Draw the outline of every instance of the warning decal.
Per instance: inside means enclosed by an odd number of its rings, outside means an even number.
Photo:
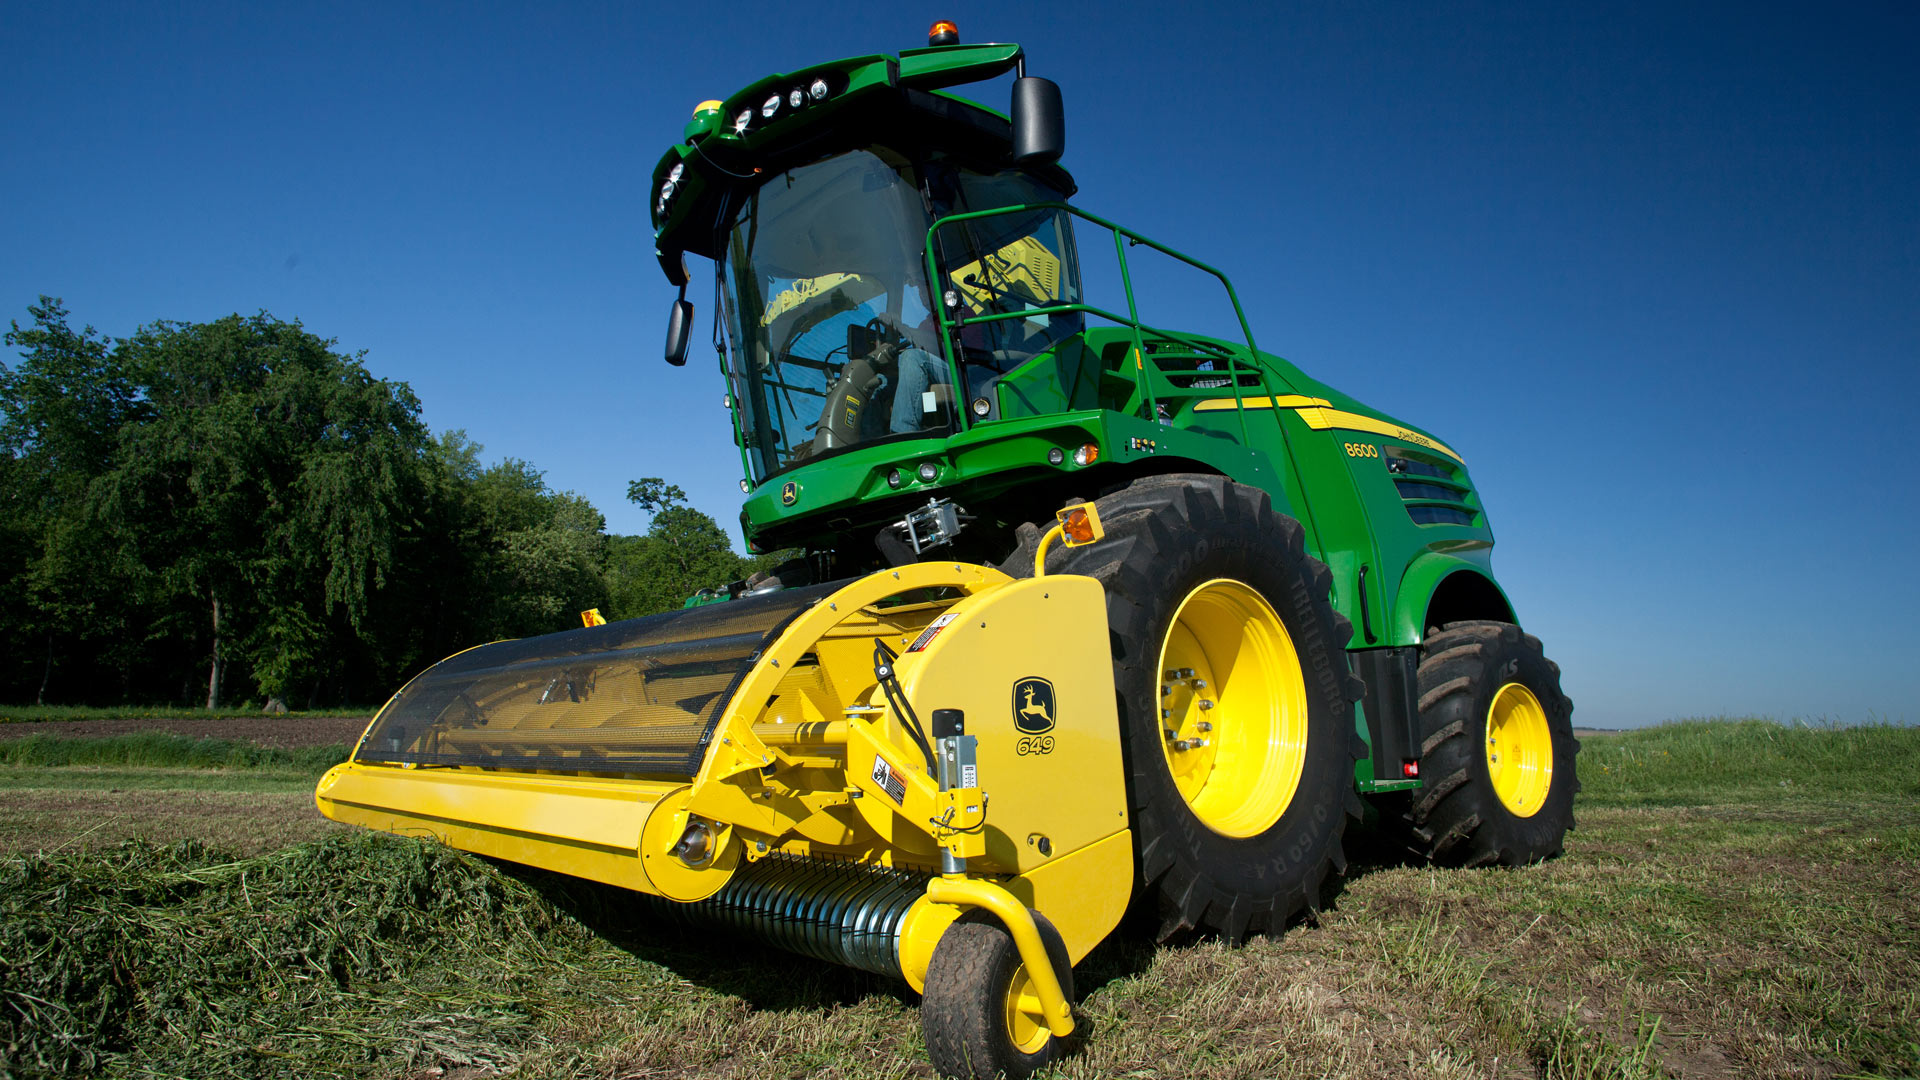
[[[940,616],[927,626],[913,642],[907,652],[917,652],[923,650],[933,639],[937,634],[957,617],[957,612],[948,612]]]
[[[871,777],[874,783],[898,804],[904,803],[905,783],[903,778],[883,757],[876,755]]]

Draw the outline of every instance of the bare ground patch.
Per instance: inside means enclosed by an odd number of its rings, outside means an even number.
[[[0,724],[0,740],[22,738],[36,733],[71,738],[93,738],[152,732],[182,735],[197,738],[234,739],[277,749],[355,743],[366,727],[370,717],[258,717],[160,718],[136,717],[86,720],[20,722]]]
[[[314,807],[310,791],[280,792],[157,789],[87,790],[26,788],[0,791],[0,854],[11,855],[50,850],[85,850],[111,847],[136,836],[165,844],[191,838],[246,855],[258,854],[348,828],[323,818]]]

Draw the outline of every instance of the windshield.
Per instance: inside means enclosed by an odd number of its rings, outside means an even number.
[[[940,350],[926,288],[922,250],[929,219],[911,165],[886,150],[861,150],[793,169],[766,181],[748,200],[731,228],[722,262],[724,316],[730,345],[729,374],[739,398],[742,429],[759,480],[821,454],[876,440],[947,429],[951,423],[952,376]]]
[[[1082,302],[1079,270],[1069,214],[1057,209],[1037,209],[943,224],[934,237],[943,300],[953,321],[961,325],[955,338],[969,385],[967,399],[989,395],[992,382],[1085,328],[1081,313],[1029,314],[1024,318],[977,322],[968,320]],[[1063,195],[1030,175],[1016,170],[987,174],[936,163],[930,167],[929,188],[939,215],[1063,201]]]

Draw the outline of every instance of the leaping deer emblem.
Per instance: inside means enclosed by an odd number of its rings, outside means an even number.
[[[1033,678],[1021,681],[1016,687],[1015,724],[1018,729],[1029,734],[1038,734],[1051,730],[1055,725],[1055,718],[1050,714],[1053,703],[1052,687],[1045,680]]]
[[[1054,722],[1052,717],[1044,706],[1034,701],[1034,688],[1031,684],[1023,688],[1026,702],[1019,711],[1021,716],[1025,718],[1038,718],[1043,726],[1050,727]]]

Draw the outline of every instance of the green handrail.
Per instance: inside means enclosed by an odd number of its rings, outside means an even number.
[[[934,307],[944,343],[951,341],[951,331],[959,325],[949,317],[934,249],[939,229],[949,225],[996,216],[1047,210],[1057,210],[1107,229],[1114,234],[1116,255],[1129,310],[1126,318],[1089,304],[1050,305],[1013,312],[979,316],[965,320],[970,323],[984,323],[1049,314],[1083,311],[1131,328],[1134,340],[1136,388],[1151,420],[1158,420],[1158,401],[1144,370],[1145,345],[1142,330],[1177,340],[1193,340],[1192,336],[1145,326],[1139,319],[1125,247],[1142,244],[1210,275],[1222,285],[1234,309],[1260,389],[1270,399],[1273,395],[1245,311],[1229,278],[1218,269],[1116,223],[1063,202],[1041,202],[953,214],[935,220],[927,231],[924,254],[929,284],[939,292]],[[1230,349],[1227,358],[1227,372],[1244,441],[1250,442],[1243,392],[1239,380],[1239,359]],[[958,359],[949,352],[948,361],[954,368],[951,375],[959,381]],[[972,416],[965,408],[959,410],[967,426],[972,426]]]

